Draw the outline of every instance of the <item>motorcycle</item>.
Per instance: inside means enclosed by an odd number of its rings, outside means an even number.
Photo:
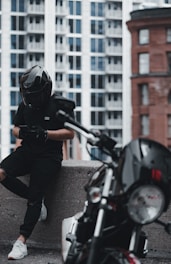
[[[119,151],[116,149],[117,142],[105,134],[98,134],[88,130],[69,116],[66,112],[60,110],[56,115],[64,121],[65,127],[70,128],[84,136],[87,140],[87,149],[89,152],[88,145],[95,146],[109,158],[105,160],[101,160],[101,165],[89,179],[84,188],[87,196],[83,210],[74,216],[63,220],[62,226],[63,242],[63,262],[66,264],[139,264],[141,258],[147,257],[148,249],[148,240],[147,236],[143,230],[143,226],[150,224],[154,222],[163,226],[168,234],[171,234],[171,224],[163,222],[159,219],[163,212],[167,211],[171,199],[170,195],[171,191],[170,185],[171,179],[171,152],[161,144],[150,139],[142,138],[135,139],[128,143],[124,148]]]

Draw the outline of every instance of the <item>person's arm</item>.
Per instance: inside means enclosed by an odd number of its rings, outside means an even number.
[[[47,130],[47,138],[52,140],[61,141],[69,139],[73,139],[74,137],[74,131],[72,130],[68,130],[70,129],[62,128],[64,129],[54,130]]]
[[[62,129],[56,130],[47,130],[47,139],[49,139],[57,141],[61,141],[69,139],[73,139],[74,137],[74,131],[69,129],[63,128]],[[19,132],[20,128],[18,126],[14,126],[13,129],[13,135],[17,138],[19,138]]]

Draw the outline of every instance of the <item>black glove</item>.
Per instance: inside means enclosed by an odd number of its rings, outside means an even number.
[[[28,136],[30,133],[30,128],[26,125],[22,125],[18,127],[20,128],[19,132],[19,139],[23,139],[27,137],[28,137]]]
[[[30,127],[26,126],[20,126],[19,137],[20,139],[24,139],[35,140],[41,142],[45,142],[47,139],[47,131],[41,127],[39,126],[34,126]]]

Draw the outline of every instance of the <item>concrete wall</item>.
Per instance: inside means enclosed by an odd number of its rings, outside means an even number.
[[[62,169],[59,176],[55,179],[49,187],[45,199],[45,203],[48,209],[48,217],[46,221],[42,222],[38,222],[29,240],[28,241],[28,245],[36,247],[51,248],[61,249],[61,228],[62,220],[73,215],[82,209],[84,204],[85,197],[84,186],[87,181],[89,176],[102,164],[96,161],[78,161],[64,161]],[[19,227],[23,220],[26,208],[27,201],[13,194],[0,185],[0,245],[12,244],[16,239],[18,237]],[[21,178],[27,183],[30,177],[26,176]]]

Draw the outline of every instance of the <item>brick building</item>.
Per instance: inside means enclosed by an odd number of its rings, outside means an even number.
[[[156,8],[154,9],[150,9],[138,10],[131,12],[131,19],[126,23],[131,34],[132,44],[132,51],[131,55],[132,59],[132,74],[131,78],[132,94],[132,137],[135,138],[139,136],[151,138],[160,142],[171,149],[171,8]]]

